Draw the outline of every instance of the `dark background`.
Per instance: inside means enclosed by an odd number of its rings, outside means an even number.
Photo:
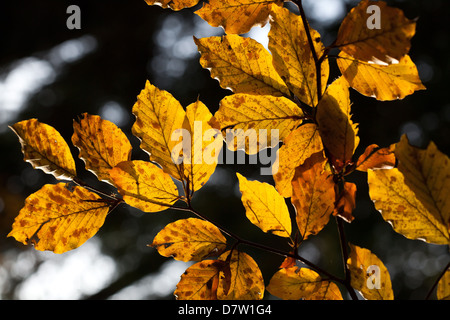
[[[198,55],[179,56],[184,47],[170,53],[159,43],[165,39],[192,34],[198,20],[191,10],[176,12],[146,5],[144,1],[91,1],[32,0],[24,2],[2,1],[0,5],[0,146],[2,153],[0,160],[0,299],[21,299],[20,286],[51,258],[6,237],[26,197],[46,183],[55,183],[54,179],[24,162],[17,137],[5,126],[24,119],[35,118],[56,128],[70,144],[72,120],[84,112],[109,115],[114,118],[135,146],[133,155],[134,159],[148,159],[139,149],[137,139],[130,134],[134,118],[130,111],[147,79],[160,88],[170,91],[185,107],[199,98],[213,111],[217,109],[220,99],[231,92],[222,89],[198,63]],[[448,81],[450,77],[449,40],[450,2],[442,0],[387,1],[390,5],[402,8],[408,18],[419,17],[410,55],[417,66],[426,89],[400,101],[378,102],[352,91],[354,121],[359,123],[360,148],[356,152],[361,153],[367,145],[374,143],[384,147],[396,142],[406,132],[413,144],[424,147],[432,140],[444,154],[450,154],[450,104],[448,100]],[[345,225],[349,242],[369,249],[385,263],[391,274],[395,297],[399,299],[423,299],[448,260],[448,248],[405,239],[384,222],[368,197],[365,174],[356,174],[351,178],[359,185],[355,222]],[[189,215],[169,210],[154,214],[145,214],[124,206],[113,212],[97,235],[102,253],[111,257],[116,264],[115,276],[104,287],[92,292],[80,292],[72,297],[106,299],[151,274],[158,274],[160,266],[168,260],[146,246],[165,224]],[[255,165],[220,165],[212,181],[197,194],[194,202],[197,209],[237,233],[250,239],[286,249],[286,245],[276,237],[264,234],[248,222],[236,190],[236,170],[248,177],[271,181],[269,177],[258,177],[259,167]],[[4,123],[7,100],[1,98],[9,93],[2,84],[17,66],[31,58],[43,62],[52,69],[52,78],[29,94],[20,111],[8,114],[8,122]],[[341,261],[336,226],[332,220],[324,230],[301,247],[301,254],[336,274],[341,272]],[[283,258],[244,247],[245,251],[251,254],[260,266],[267,284]],[[62,62],[54,57],[56,47],[70,39],[77,39],[78,50],[88,50],[82,58]],[[305,6],[311,25],[321,33],[325,44],[330,44],[343,17],[333,23],[323,23],[318,16],[311,16]],[[81,7],[81,30],[69,30],[66,26],[66,9],[71,3]],[[83,171],[83,163],[77,160],[84,179],[96,184],[94,175]],[[149,291],[140,298],[174,299],[172,295],[156,296]],[[339,75],[332,60],[332,80]],[[34,255],[34,259],[21,261],[25,253]],[[347,12],[356,2],[347,0]],[[75,158],[79,152],[72,148]]]

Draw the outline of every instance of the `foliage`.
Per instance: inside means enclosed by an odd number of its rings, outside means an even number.
[[[46,185],[28,197],[9,234],[23,244],[33,244],[36,249],[61,253],[77,248],[97,232],[110,212],[124,203],[146,212],[159,212],[170,208],[195,214],[196,218],[180,219],[169,224],[158,233],[151,244],[161,255],[183,261],[195,261],[181,277],[175,292],[177,299],[262,299],[267,291],[283,299],[343,299],[344,288],[352,299],[357,299],[356,290],[366,299],[394,299],[389,272],[381,260],[370,251],[345,241],[342,224],[352,222],[357,186],[346,179],[355,171],[366,172],[370,196],[383,218],[405,237],[440,245],[449,245],[450,205],[447,194],[450,189],[450,166],[448,156],[440,152],[432,142],[423,150],[411,145],[405,135],[398,143],[383,148],[371,143],[359,156],[356,151],[360,143],[357,124],[352,119],[351,87],[366,96],[382,101],[400,99],[424,89],[415,66],[408,54],[417,23],[382,1],[361,1],[343,20],[335,40],[329,47],[323,44],[319,33],[309,26],[300,1],[295,1],[299,15],[283,6],[283,1],[210,1],[194,12],[214,26],[222,26],[227,34],[220,37],[193,38],[201,55],[200,62],[222,86],[234,92],[222,100],[218,111],[213,116],[207,106],[198,100],[184,108],[175,97],[147,82],[132,109],[136,119],[131,131],[141,142],[140,146],[149,156],[149,161],[131,160],[132,147],[125,134],[114,124],[95,115],[84,114],[74,122],[72,141],[86,167],[101,180],[114,186],[118,191],[111,194],[88,185],[77,176],[74,159],[66,142],[54,128],[35,119],[21,121],[11,126],[21,143],[25,161],[60,180],[56,185]],[[291,249],[287,252],[242,238],[216,223],[193,207],[193,197],[207,182],[215,170],[224,142],[226,148],[256,154],[267,148],[275,148],[282,142],[272,169],[274,184],[248,179],[237,172],[243,207],[248,220],[264,232],[286,239]],[[339,278],[300,256],[297,249],[313,235],[320,233],[333,217],[339,227],[345,278]],[[245,244],[286,258],[266,287],[258,263],[242,249]],[[254,26],[263,25],[270,20],[269,51],[254,40],[240,36]],[[380,28],[367,28],[368,6],[378,5],[383,15]],[[444,271],[437,286],[437,299],[446,299],[450,296],[449,271]],[[179,10],[197,5],[198,1],[145,1],[150,5],[157,4]],[[334,60],[341,74],[337,79],[329,79],[330,65]],[[278,136],[264,139],[262,133],[276,128]],[[291,217],[288,206],[294,207],[295,215]],[[254,130],[255,135],[245,135],[248,130]]]

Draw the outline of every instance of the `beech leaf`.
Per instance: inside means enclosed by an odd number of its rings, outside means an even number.
[[[169,224],[156,235],[151,245],[157,249],[160,254],[166,257],[172,256],[174,259],[182,261],[199,261],[213,255],[218,256],[226,249],[226,239],[217,227],[215,227],[212,223],[195,218],[189,218],[178,220]]]
[[[132,147],[127,137],[115,124],[96,115],[91,115],[84,113],[82,118],[78,122],[74,121],[73,125],[74,129],[74,133],[72,137],[72,142],[80,151],[79,156],[85,163],[87,169],[94,173],[102,181],[111,182],[108,171],[121,162],[130,160],[131,156]]]
[[[76,175],[76,168],[74,160],[69,147],[64,139],[58,131],[52,127],[46,124],[39,122],[36,118],[19,122],[10,127],[19,138],[24,156],[24,161],[28,162],[36,169],[40,169],[46,173],[53,175],[56,178],[62,180],[72,180]]]
[[[437,299],[440,300],[450,300],[450,269],[447,269],[442,278],[439,280],[437,288]]]
[[[358,158],[356,166],[356,170],[367,172],[370,168],[371,170],[384,169],[393,169],[396,165],[396,158],[394,152],[394,146],[389,147],[385,148],[380,148],[377,144],[372,144],[367,147],[362,155]]]
[[[149,5],[158,5],[162,7],[163,8],[169,8],[175,11],[177,11],[181,10],[185,8],[189,8],[194,6],[200,1],[198,0],[159,0],[161,1],[155,0],[145,0],[145,2]]]
[[[25,204],[16,218],[12,227],[12,231],[7,235],[13,237],[18,241],[26,244],[33,243],[36,250],[49,250],[55,253],[63,253],[79,247],[90,238],[94,236],[103,224],[110,207],[97,195],[84,188],[76,186],[71,192],[67,187],[65,183],[59,183],[55,185],[44,185],[41,189],[27,197]]]

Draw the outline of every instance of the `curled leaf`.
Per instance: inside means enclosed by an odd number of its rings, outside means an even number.
[[[387,169],[393,169],[396,165],[396,158],[394,152],[395,147],[393,146],[385,148],[380,148],[377,144],[372,144],[367,147],[362,155],[358,159],[356,166],[356,170],[367,172],[368,170]]]

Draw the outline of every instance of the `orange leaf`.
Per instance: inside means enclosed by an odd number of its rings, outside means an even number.
[[[277,158],[272,168],[272,172],[276,188],[283,197],[290,197],[292,194],[292,185],[291,183],[295,173],[295,169],[303,164],[305,160],[315,153],[323,153],[323,147],[318,128],[315,124],[307,123],[292,131],[285,139],[284,143],[277,151]]]
[[[72,191],[68,190],[65,183],[59,183],[55,185],[45,185],[38,191],[30,195],[25,201],[25,205],[16,218],[11,232],[7,235],[13,237],[18,241],[26,244],[33,243],[36,250],[50,250],[56,253],[62,253],[77,248],[90,238],[94,236],[99,229],[103,224],[110,207],[102,201],[100,197],[84,188],[76,186]]]
[[[218,259],[229,263],[229,275],[224,274],[226,269],[221,270],[219,284],[217,294],[218,300],[260,300],[263,298],[265,289],[264,280],[261,272],[256,262],[246,253],[235,250],[233,250],[230,257],[230,251],[223,253]]]
[[[283,0],[210,0],[204,3],[203,7],[195,13],[208,22],[212,27],[223,27],[226,33],[231,34],[243,34],[248,32],[254,26],[263,26],[267,23],[271,4],[282,5]]]
[[[347,265],[350,271],[351,277],[351,283],[352,287],[361,292],[364,298],[370,300],[393,300],[394,298],[390,276],[388,270],[379,258],[368,250],[354,245],[350,244],[350,253],[347,261]]]
[[[145,212],[157,212],[167,209],[179,199],[177,187],[168,174],[151,162],[136,160],[134,161],[125,161],[120,163],[110,171],[110,176],[114,184],[126,203]]]
[[[373,1],[363,0],[354,8],[350,12],[344,19],[339,29],[337,39],[335,45],[354,58],[362,61],[389,64],[401,59],[409,50],[411,45],[410,40],[414,36],[416,24],[414,20],[410,20],[405,17],[403,11],[397,8],[390,7],[383,1]],[[376,6],[379,10],[380,27],[368,28],[368,21],[371,15],[367,13],[368,6]]]
[[[72,142],[80,151],[79,157],[85,162],[86,168],[95,174],[99,180],[110,182],[109,171],[120,162],[130,160],[132,147],[127,137],[116,125],[109,121],[100,118],[100,116],[84,113],[82,118],[78,122],[74,121],[73,125],[74,129],[74,133],[72,137]]]
[[[334,209],[335,197],[335,185],[330,167],[321,153],[316,153],[306,160],[304,164],[296,168],[294,177],[292,181],[292,203],[296,209],[296,219],[299,231],[302,234],[303,240],[307,239],[310,235],[314,235],[321,231],[328,222],[330,216]]]
[[[19,122],[10,127],[18,137],[22,147],[22,151],[24,155],[24,160],[30,163],[34,168],[43,170],[45,173],[52,174],[55,178],[65,180],[72,180],[76,175],[76,170],[75,163],[69,148],[66,142],[57,130],[50,126],[40,122],[36,118]]]
[[[353,221],[354,217],[352,213],[356,206],[356,194],[357,188],[355,184],[349,182],[345,182],[344,187],[340,194],[337,197],[336,203],[333,215],[338,216],[342,218],[349,223]]]
[[[226,247],[226,239],[222,234],[219,229],[209,222],[194,218],[182,219],[169,224],[156,235],[151,246],[156,247],[159,253],[166,257],[172,256],[174,259],[187,262],[193,260],[198,261],[213,255],[218,256]]]
[[[372,144],[367,147],[362,155],[358,159],[356,166],[356,170],[367,172],[367,170],[387,169],[391,169],[395,167],[396,163],[396,158],[394,152],[394,146],[386,148],[380,148],[377,144]]]

